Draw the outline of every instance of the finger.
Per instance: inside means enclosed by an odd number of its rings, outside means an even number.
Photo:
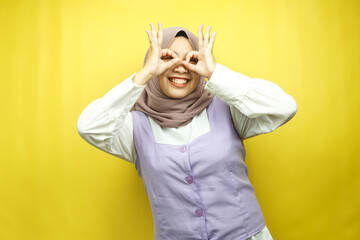
[[[173,58],[178,58],[178,56],[175,52],[170,49],[166,49],[166,50],[170,55],[171,53],[171,56],[175,57]]]
[[[165,70],[166,70],[177,64],[180,60],[181,59],[178,58],[174,59],[170,60],[172,61],[166,62],[165,66]]]
[[[205,34],[204,41],[204,47],[207,47],[209,42],[209,38],[211,26],[208,26]]]
[[[185,67],[191,71],[196,72],[197,72],[196,69],[196,65],[189,63],[185,61],[182,61],[182,62],[185,66]]]
[[[153,48],[154,48],[153,39],[151,34],[149,30],[146,30],[146,34],[147,33],[150,44],[150,47]]]
[[[157,37],[155,36],[157,36],[155,27],[153,23],[150,23],[151,28],[151,32],[153,39],[155,45],[157,42]]]
[[[186,57],[185,61],[188,62],[189,62],[191,58],[196,58],[198,61],[198,52],[196,51],[191,51],[191,53],[190,51]]]
[[[170,56],[174,58],[178,58],[178,57],[172,50],[168,49],[162,49],[161,51],[161,55],[162,57],[166,56]]]
[[[160,48],[161,48],[163,39],[163,28],[161,22],[158,22],[158,43]]]
[[[215,39],[216,32],[215,31],[212,35],[211,39],[210,40],[209,46],[211,50],[213,50]]]
[[[199,48],[200,50],[203,46],[203,34],[202,32],[203,24],[201,24],[198,29],[198,33],[199,43],[198,42],[199,46]]]

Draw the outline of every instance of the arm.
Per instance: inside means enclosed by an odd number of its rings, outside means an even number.
[[[261,134],[271,132],[291,119],[295,114],[297,110],[297,104],[293,98],[282,90],[278,85],[266,80],[255,78],[251,78],[242,74],[235,72],[217,62],[215,69],[204,88],[216,95],[229,105],[234,124],[243,140]]]
[[[81,137],[89,143],[102,150],[132,163],[136,162],[136,153],[133,138],[133,124],[132,117],[130,110],[135,103],[150,80],[160,75],[165,71],[175,65],[179,60],[174,52],[169,49],[161,49],[162,41],[162,25],[159,21],[159,33],[157,34],[155,30],[155,26],[151,23],[152,31],[146,30],[150,44],[150,50],[145,64],[141,70],[116,86],[107,93],[101,98],[97,99],[88,105],[83,111],[78,119],[77,128]],[[175,59],[165,62],[161,58],[168,55],[174,57]]]
[[[106,152],[116,156],[131,163],[135,163],[136,155],[133,139],[133,126],[132,117],[130,110],[141,94],[146,85],[141,86],[133,82],[133,78],[135,78],[135,73],[109,91],[101,98],[95,100],[88,105],[82,112],[79,117],[77,124],[77,128],[78,132],[82,138],[92,145]]]

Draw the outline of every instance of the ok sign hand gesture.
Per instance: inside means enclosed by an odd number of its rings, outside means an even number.
[[[144,85],[148,83],[152,79],[162,74],[163,72],[172,67],[180,60],[174,52],[169,49],[161,49],[163,38],[163,28],[161,22],[158,22],[158,34],[156,31],[154,24],[150,22],[151,30],[152,31],[146,30],[150,44],[150,49],[147,57],[146,62],[142,69],[133,77],[133,82],[140,85]],[[161,58],[168,57],[174,58],[170,61],[165,61]]]
[[[144,68],[148,70],[149,74],[153,77],[156,77],[162,74],[166,70],[175,65],[180,60],[174,52],[169,49],[161,49],[163,38],[163,28],[161,22],[158,22],[158,34],[156,31],[154,24],[150,23],[152,31],[146,30],[149,39],[150,45],[150,50]],[[165,56],[169,56],[174,59],[166,62],[162,60],[162,57],[167,57]]]
[[[192,71],[196,72],[201,75],[209,79],[214,71],[216,64],[214,57],[212,52],[214,44],[216,32],[215,31],[209,41],[210,34],[210,30],[211,26],[208,26],[207,30],[203,39],[203,24],[201,24],[198,29],[199,47],[199,51],[193,51],[188,54],[186,60],[181,62],[185,65],[185,67]],[[194,58],[198,59],[197,63],[193,64],[189,63],[190,58]]]

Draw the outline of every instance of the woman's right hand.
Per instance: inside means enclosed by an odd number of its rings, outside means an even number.
[[[143,69],[150,74],[151,78],[157,77],[180,61],[178,57],[174,52],[169,49],[161,49],[163,38],[163,31],[162,24],[158,21],[158,32],[157,34],[154,24],[150,23],[151,28],[151,32],[148,30],[146,30],[149,39],[150,45],[150,49]]]
[[[150,44],[150,48],[148,53],[144,67],[140,71],[136,73],[133,79],[133,82],[139,85],[144,85],[148,83],[152,79],[159,76],[165,71],[173,66],[181,60],[178,57],[172,50],[168,49],[161,49],[162,42],[163,38],[163,31],[162,24],[158,21],[158,33],[156,33],[155,27],[152,22],[150,25],[152,29],[151,32],[148,30],[146,30],[149,40]]]

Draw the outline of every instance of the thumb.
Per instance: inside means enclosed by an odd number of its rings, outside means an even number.
[[[179,58],[176,58],[172,59],[173,60],[167,62],[165,68],[168,69],[174,65],[179,62],[180,59]]]
[[[196,72],[196,68],[195,65],[189,63],[185,61],[182,61],[182,62],[185,66],[186,68],[194,72]]]

